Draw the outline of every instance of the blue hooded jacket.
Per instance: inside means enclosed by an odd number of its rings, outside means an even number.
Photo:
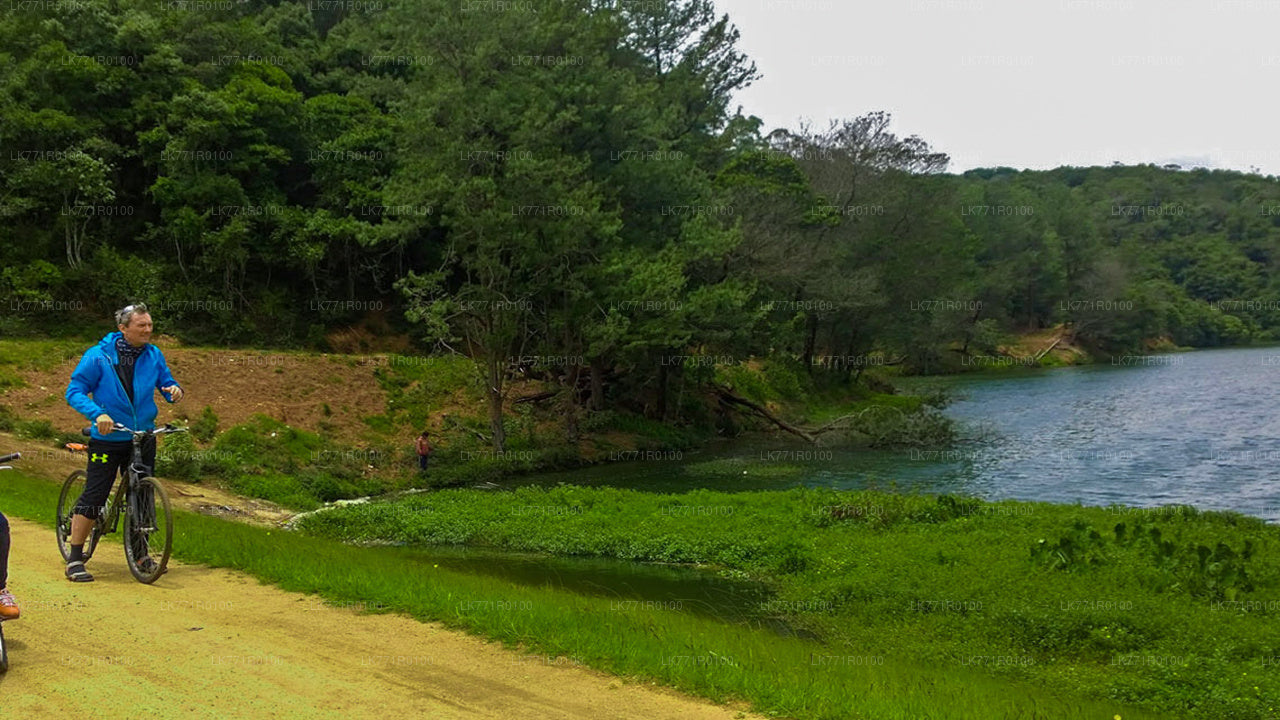
[[[93,423],[98,416],[105,413],[117,422],[135,430],[153,430],[158,410],[154,400],[154,390],[176,384],[159,348],[149,343],[135,361],[133,380],[135,402],[131,403],[115,369],[120,360],[115,345],[122,333],[114,332],[107,335],[97,344],[86,351],[72,374],[65,396],[69,405]],[[94,424],[90,434],[93,439],[112,441],[130,441],[130,433],[119,431],[101,436]],[[161,391],[167,402],[174,402],[169,394]]]

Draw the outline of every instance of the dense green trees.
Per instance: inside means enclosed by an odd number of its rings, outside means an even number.
[[[686,390],[715,375],[715,364],[762,356],[799,364],[817,378],[845,383],[870,361],[898,361],[919,372],[955,368],[963,354],[988,352],[1008,333],[1068,323],[1080,339],[1106,351],[1130,351],[1157,337],[1199,346],[1273,339],[1279,324],[1280,185],[1274,178],[1142,166],[1020,172],[1003,167],[946,175],[947,158],[917,137],[897,137],[883,112],[795,131],[771,130],[731,109],[732,94],[757,78],[756,68],[736,47],[737,31],[707,0],[640,3],[605,0],[486,2],[165,2],[79,0],[61,3],[10,3],[0,13],[0,295],[8,300],[0,331],[42,326],[50,310],[74,309],[56,322],[97,321],[125,300],[148,300],[168,329],[197,342],[321,345],[326,332],[358,323],[397,328],[427,349],[463,352],[475,359],[488,389],[493,437],[501,445],[507,381],[516,371],[553,381],[570,439],[583,412],[624,406],[668,421],[685,413]]]

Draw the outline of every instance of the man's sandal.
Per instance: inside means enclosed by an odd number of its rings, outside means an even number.
[[[72,561],[67,564],[66,569],[66,578],[74,582],[90,582],[94,580],[93,576],[87,572],[83,561]]]

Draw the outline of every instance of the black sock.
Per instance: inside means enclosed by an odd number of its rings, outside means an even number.
[[[76,545],[70,545],[70,554],[68,562],[78,561],[82,562],[85,560],[83,552],[84,545],[82,544]]]

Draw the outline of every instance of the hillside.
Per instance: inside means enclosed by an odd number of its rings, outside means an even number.
[[[269,351],[253,352],[184,347],[173,337],[157,338],[156,344],[163,349],[175,378],[184,386],[186,396],[182,403],[174,405],[160,403],[159,423],[196,419],[204,406],[212,408],[223,428],[241,424],[257,413],[312,432],[322,432],[339,445],[353,445],[367,439],[369,428],[360,419],[385,413],[388,399],[374,374],[378,358]],[[3,400],[25,419],[48,421],[60,431],[72,431],[87,424],[83,418],[68,406],[63,397],[70,373],[80,356],[73,355],[53,366],[20,368],[15,373],[22,385],[5,388]]]
[[[422,482],[413,469],[412,442],[423,428],[434,432],[441,457],[449,459],[484,449],[475,427],[482,427],[480,394],[473,386],[474,365],[466,359],[240,350],[184,347],[171,336],[157,336],[172,371],[187,392],[181,404],[161,403],[157,421],[191,425],[194,437],[168,438],[160,454],[158,472],[167,477],[201,481],[235,491],[309,508],[315,501],[382,492]],[[70,373],[89,342],[66,340],[0,340],[0,431],[10,430],[46,449],[82,439],[78,431],[88,423],[66,404],[64,394]],[[512,383],[512,400],[542,387],[536,380]],[[305,476],[326,487],[298,494],[298,476]],[[589,459],[597,444],[588,441],[582,445]],[[610,447],[635,441],[615,436]]]

